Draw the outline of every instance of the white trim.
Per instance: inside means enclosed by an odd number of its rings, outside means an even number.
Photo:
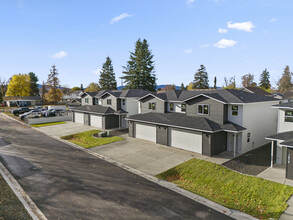
[[[207,115],[209,116],[210,114],[210,105],[208,104],[197,104],[197,114],[200,115],[204,115],[202,116]],[[203,107],[202,110],[204,113],[204,106],[207,105],[208,107],[208,114],[203,113],[199,113],[199,112],[198,109],[199,111],[199,106],[202,106]]]
[[[268,137],[264,138],[267,140],[278,141],[284,141],[286,140],[272,138],[266,138]]]
[[[147,98],[146,97],[151,95],[152,96],[155,98],[157,98],[165,102],[167,101],[165,100],[164,100],[158,97],[151,93],[148,94],[138,99],[139,102],[141,99]]]
[[[219,100],[214,98],[202,93],[202,94],[197,95],[189,98],[182,101],[183,102],[190,101],[188,100],[194,99],[200,96],[202,96],[206,97],[210,99],[212,99],[221,103],[225,104],[229,104],[230,103],[223,102]]]
[[[279,144],[279,146],[290,148],[293,148],[293,146],[287,145]]]

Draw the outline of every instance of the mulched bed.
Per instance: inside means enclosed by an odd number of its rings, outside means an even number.
[[[108,137],[120,136],[128,133],[128,129],[119,129],[121,130],[116,130],[110,131],[110,136]],[[97,133],[93,135],[94,137],[99,138],[98,133]]]
[[[239,156],[223,164],[223,166],[227,166],[226,167],[244,174],[253,175],[255,176],[262,172],[270,166],[271,158],[270,160],[271,154],[271,145],[270,143],[265,145]]]

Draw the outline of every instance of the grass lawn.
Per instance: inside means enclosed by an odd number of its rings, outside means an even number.
[[[114,142],[119,141],[124,139],[121,137],[116,136],[110,137],[96,138],[92,136],[93,134],[101,132],[102,131],[96,130],[92,130],[90,131],[84,132],[76,134],[66,136],[62,137],[61,138],[69,141],[76,144],[81,146],[85,148],[89,148],[98,146]]]
[[[261,219],[274,218],[278,219],[281,214],[286,210],[287,206],[286,202],[293,193],[293,187],[265,180],[260,178],[243,175],[228,169],[220,165],[196,159],[191,159],[191,160],[172,168],[156,176],[158,178],[172,182],[185,189],[229,208],[239,210],[246,213]]]
[[[7,112],[2,113],[6,115],[7,115],[17,120],[21,120],[20,119],[19,117],[14,115],[14,114]]]
[[[11,219],[32,219],[28,213],[14,193],[0,174],[0,219],[2,220]]]
[[[55,125],[64,124],[67,122],[52,122],[50,123],[35,124],[30,125],[33,127],[41,127]]]

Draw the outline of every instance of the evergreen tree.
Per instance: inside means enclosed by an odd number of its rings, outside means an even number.
[[[196,72],[194,76],[194,80],[193,89],[208,89],[209,87],[208,72],[207,74],[206,69],[204,65],[200,65],[200,67],[197,72]]]
[[[30,72],[28,74],[30,78],[30,96],[39,96],[39,90],[37,82],[38,82],[38,77],[34,74],[36,73]]]
[[[116,90],[117,88],[117,82],[115,78],[115,75],[113,67],[112,62],[109,56],[107,58],[106,56],[106,61],[103,65],[102,69],[100,72],[100,77],[99,82],[101,89],[111,89]]]
[[[185,90],[184,84],[182,82],[181,85],[180,90]]]
[[[215,75],[214,80],[214,89],[217,89],[217,79]]]
[[[135,51],[130,53],[130,59],[127,63],[127,64],[126,68],[124,65],[124,69],[123,73],[126,75],[121,78],[125,80],[127,90],[128,89],[142,89],[150,91],[155,91],[156,89],[156,76],[154,73],[154,65],[153,56],[150,50],[149,49],[149,45],[145,39],[142,41],[139,39],[136,43],[135,47]]]
[[[260,82],[259,84],[260,88],[265,89],[263,90],[267,90],[271,88],[270,79],[269,81],[270,75],[269,73],[266,68],[262,73],[260,77]]]
[[[278,83],[278,88],[279,86],[278,90],[281,92],[286,92],[291,90],[293,86],[292,81],[292,73],[290,71],[289,66],[286,66],[285,68],[282,76]]]
[[[47,102],[52,103],[56,103],[62,99],[63,94],[59,87],[60,87],[60,82],[58,77],[59,73],[58,74],[56,67],[55,69],[55,65],[53,65],[51,71],[50,69],[50,73],[48,76],[47,85],[49,89],[49,90],[45,97]]]

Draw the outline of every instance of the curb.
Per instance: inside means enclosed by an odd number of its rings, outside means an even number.
[[[167,181],[162,180],[138,170],[128,166],[109,158],[75,144],[65,140],[53,135],[49,135],[42,131],[36,128],[30,126],[22,122],[8,116],[4,114],[1,114],[9,118],[29,127],[32,129],[44,134],[54,139],[62,142],[73,147],[73,148],[78,149],[98,158],[104,160],[121,168],[137,175],[157,184],[163,187],[173,191],[188,198],[215,210],[222,213],[235,219],[242,220],[257,220],[257,218],[242,212],[235,210],[227,208],[219,204],[198,195],[188,191],[179,187],[175,184]]]
[[[39,219],[43,220],[47,220],[47,219],[43,213],[41,211],[30,198],[27,194],[18,183],[15,179],[0,161],[0,173],[3,177],[7,183],[14,193],[18,198],[28,212],[30,216],[31,216],[33,220],[39,220]]]

